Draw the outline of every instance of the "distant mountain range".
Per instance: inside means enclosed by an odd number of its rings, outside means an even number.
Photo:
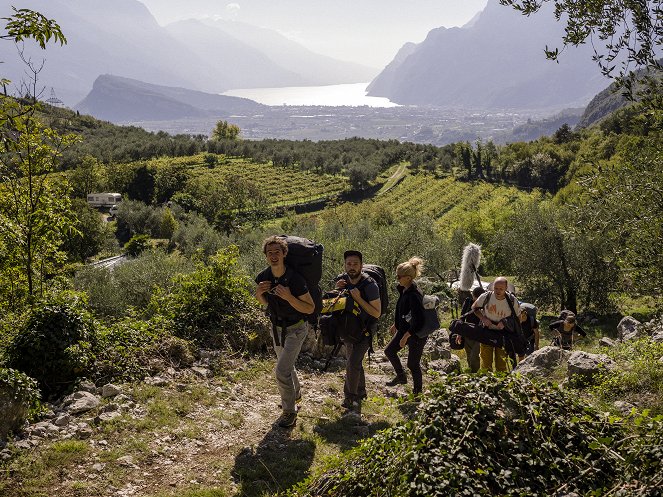
[[[207,93],[181,88],[149,84],[137,80],[110,75],[101,75],[94,83],[92,91],[76,107],[79,111],[93,115],[97,118],[117,123],[153,120],[173,120],[185,118],[195,118],[229,116],[235,114],[250,114],[260,112],[266,107],[248,99]]]
[[[214,93],[236,88],[318,85],[369,81],[378,70],[315,54],[273,31],[237,23],[190,20],[163,27],[159,25],[146,7],[136,0],[21,0],[19,7],[35,9],[58,22],[68,40],[65,46],[49,44],[46,51],[39,50],[30,42],[26,42],[26,55],[39,64],[45,59],[45,64],[39,76],[39,85],[54,88],[58,97],[71,106],[83,99],[99,75],[112,74],[159,85],[176,86]],[[25,67],[18,56],[7,50],[1,57],[0,75],[10,79],[16,84],[25,78]],[[12,0],[0,0],[0,17],[11,15]]]
[[[386,97],[399,104],[488,109],[557,109],[584,105],[608,83],[591,59],[593,52],[591,46],[572,47],[562,53],[557,63],[545,59],[543,48],[559,46],[563,35],[563,25],[555,22],[550,8],[544,8],[540,13],[526,18],[511,8],[499,5],[498,0],[489,0],[483,12],[461,28],[438,28],[431,31],[421,44],[405,44],[391,63],[373,80],[368,89],[368,95]]]

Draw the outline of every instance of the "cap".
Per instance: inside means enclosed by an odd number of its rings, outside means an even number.
[[[356,250],[348,250],[344,252],[344,260],[351,256],[355,256],[359,257],[360,261],[364,262],[363,261],[363,257],[361,252]]]

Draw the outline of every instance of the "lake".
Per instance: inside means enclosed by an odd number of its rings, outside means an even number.
[[[369,83],[356,83],[321,86],[268,88],[236,89],[225,91],[223,95],[247,98],[262,104],[272,106],[300,106],[304,105],[319,106],[358,106],[381,107],[394,107],[398,105],[383,97],[371,97],[366,95],[366,89]]]

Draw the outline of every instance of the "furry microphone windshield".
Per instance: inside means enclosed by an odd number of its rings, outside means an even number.
[[[475,244],[471,243],[464,247],[461,265],[460,276],[460,290],[465,291],[470,291],[475,277],[475,274],[479,266],[481,258],[481,247]]]

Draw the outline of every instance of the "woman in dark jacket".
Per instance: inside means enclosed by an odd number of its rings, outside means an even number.
[[[554,333],[553,342],[554,345],[559,346],[566,350],[571,350],[577,335],[584,337],[588,336],[586,333],[576,322],[576,317],[574,313],[565,309],[560,315],[559,319],[553,322],[549,325],[549,329]]]
[[[424,322],[424,311],[422,301],[423,296],[414,280],[421,275],[423,267],[423,259],[414,257],[403,263],[397,267],[396,274],[398,281],[399,298],[396,305],[395,319],[394,323],[389,329],[393,336],[384,353],[391,363],[396,373],[395,378],[385,384],[389,386],[407,383],[407,378],[403,367],[397,353],[407,345],[409,348],[407,366],[411,371],[413,382],[413,394],[418,394],[422,392],[423,377],[420,363],[427,337],[422,338],[417,335]]]

